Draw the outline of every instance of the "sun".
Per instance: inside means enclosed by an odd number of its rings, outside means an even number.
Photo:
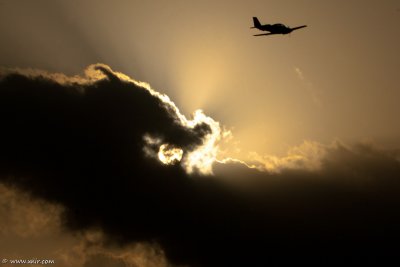
[[[163,164],[170,165],[181,161],[183,154],[183,150],[179,148],[171,146],[172,145],[167,144],[163,144],[159,147],[158,158]]]

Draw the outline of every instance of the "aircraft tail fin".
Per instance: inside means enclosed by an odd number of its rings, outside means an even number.
[[[253,17],[253,21],[254,27],[250,27],[253,28],[260,28],[261,26],[261,24],[257,17]]]

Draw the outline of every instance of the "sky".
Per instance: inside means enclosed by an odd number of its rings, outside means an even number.
[[[320,264],[330,258],[332,264],[392,260],[389,241],[400,237],[397,227],[400,217],[393,212],[400,204],[398,194],[400,171],[399,77],[400,65],[400,5],[398,1],[347,1],[339,4],[335,1],[158,1],[12,1],[2,0],[0,4],[0,119],[5,130],[0,134],[0,216],[6,219],[0,222],[0,258],[55,258],[58,266],[241,266],[260,266],[265,262],[264,251],[268,249],[271,264],[291,264],[291,259],[281,260],[288,252],[294,261]],[[250,29],[254,15],[263,23],[281,23],[293,27],[303,25],[307,27],[287,35],[256,36],[258,29]],[[308,250],[316,251],[319,256],[309,255]]]

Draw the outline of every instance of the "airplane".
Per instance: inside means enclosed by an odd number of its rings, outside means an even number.
[[[279,24],[266,24],[262,25],[258,19],[257,17],[253,17],[253,19],[254,27],[250,27],[252,28],[256,28],[262,31],[267,31],[270,33],[256,34],[252,36],[262,36],[276,34],[288,34],[295,30],[297,30],[308,26],[306,25],[304,25],[292,28],[288,27],[283,24],[277,23]]]

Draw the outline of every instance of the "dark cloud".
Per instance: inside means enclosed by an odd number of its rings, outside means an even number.
[[[318,170],[284,169],[277,173],[261,172],[236,162],[215,165],[215,176],[188,175],[180,165],[164,165],[144,152],[146,134],[159,138],[164,142],[183,149],[185,153],[195,148],[212,129],[204,123],[192,128],[183,125],[173,107],[145,89],[122,78],[105,66],[97,66],[106,77],[85,82],[74,80],[57,82],[54,76],[22,74],[18,72],[5,73],[0,79],[0,175],[2,182],[18,187],[37,197],[64,206],[64,224],[69,230],[82,231],[89,229],[101,229],[107,237],[107,246],[122,246],[140,242],[159,244],[171,263],[193,266],[264,266],[312,264],[329,265],[380,263],[396,260],[396,249],[390,242],[399,240],[400,166],[397,153],[384,151],[365,145],[349,148],[339,144],[328,149]]]
[[[170,267],[161,248],[153,244],[137,243],[127,246],[110,247],[104,245],[104,236],[100,229],[83,231],[77,234],[64,230],[60,222],[62,207],[37,199],[32,198],[27,194],[14,187],[7,187],[0,183],[0,258],[9,260],[18,259],[38,260],[45,259],[54,260],[59,267],[87,267],[91,266],[124,267],[132,266],[145,267]],[[7,264],[3,266],[12,266]]]

